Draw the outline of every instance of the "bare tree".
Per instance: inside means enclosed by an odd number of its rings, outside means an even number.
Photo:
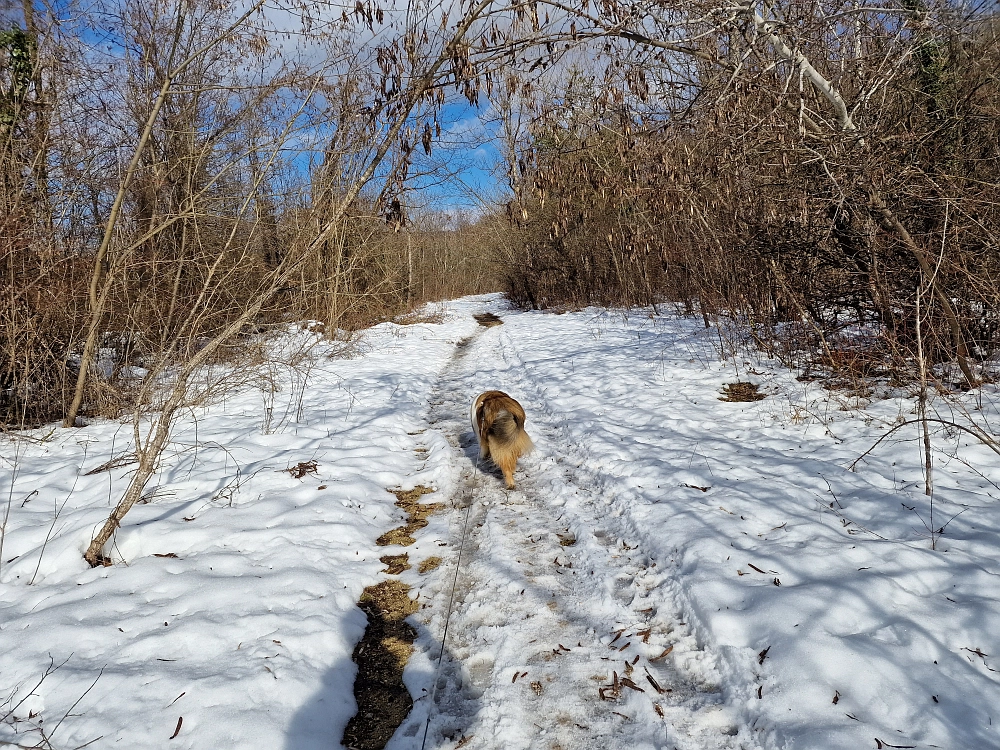
[[[704,3],[605,2],[594,8],[545,1],[549,50],[564,43],[589,51],[590,96],[578,97],[563,83],[563,93],[538,99],[529,140],[516,161],[531,166],[520,182],[534,188],[514,213],[532,212],[540,251],[552,254],[543,264],[550,275],[592,273],[595,259],[607,263],[613,288],[649,291],[657,254],[665,273],[662,283],[690,301],[691,282],[704,300],[721,295],[727,307],[767,318],[798,308],[787,296],[793,293],[822,328],[837,327],[837,312],[847,304],[863,319],[873,314],[892,335],[914,341],[897,310],[912,309],[916,275],[933,280],[935,360],[949,352],[969,385],[977,384],[968,341],[974,336],[981,357],[990,295],[974,282],[981,266],[961,244],[994,246],[993,218],[972,229],[972,242],[950,233],[943,271],[933,275],[930,263],[945,205],[965,204],[965,214],[981,217],[988,202],[960,194],[959,175],[976,174],[998,158],[989,138],[972,137],[963,124],[996,107],[991,69],[997,54],[988,16],[976,8],[962,16],[948,6],[819,6],[794,0],[777,4],[721,6]],[[819,284],[797,290],[781,284],[772,271],[775,251],[785,246],[788,277]],[[562,251],[589,233],[608,247],[597,255]],[[964,139],[978,157],[962,160],[955,139]],[[604,209],[580,213],[581,201],[604,202]],[[608,149],[616,152],[617,168],[607,170]],[[717,249],[708,264],[697,246]],[[904,142],[922,144],[915,161]],[[732,283],[736,274],[749,275],[754,284]],[[594,288],[609,288],[601,274],[593,277]],[[549,64],[551,57],[539,57],[530,67]],[[948,153],[949,168],[942,170],[941,150]],[[621,275],[626,266],[634,268],[637,278]],[[726,244],[738,251],[727,258]]]
[[[408,8],[402,30],[384,43],[376,36],[356,50],[357,36],[348,34],[337,50],[370,59],[360,72],[341,55],[342,64],[271,84],[271,90],[285,92],[293,85],[303,92],[298,110],[285,116],[283,129],[253,160],[238,153],[221,170],[247,164],[251,182],[242,184],[238,208],[228,221],[228,229],[210,253],[193,262],[201,283],[181,307],[187,312],[146,368],[162,377],[147,376],[147,388],[161,388],[163,376],[170,383],[144,437],[136,420],[135,439],[139,465],[120,501],[87,550],[86,558],[93,566],[106,560],[102,550],[130,509],[140,498],[168,442],[175,415],[200,392],[194,385],[196,374],[252,324],[257,324],[318,258],[327,258],[360,206],[362,192],[378,177],[379,188],[369,207],[392,221],[400,209],[397,195],[406,181],[418,133],[428,133],[445,100],[440,91],[449,80],[468,98],[476,97],[478,69],[473,63],[465,36],[494,11],[490,0],[481,0],[464,11],[449,29],[445,15],[430,19],[423,8]],[[313,182],[312,211],[316,217],[313,237],[293,236],[277,257],[254,259],[255,238],[268,211],[260,212],[267,176],[291,137],[314,106],[320,90],[337,114],[321,168]],[[186,195],[174,212],[153,223],[147,207],[133,229],[135,237],[118,255],[122,277],[139,247],[183,216],[182,242],[186,232],[203,236],[212,223],[193,196]],[[156,130],[157,118],[183,70],[169,68],[112,208],[121,211],[130,181],[139,168],[141,151]],[[187,55],[180,65],[190,65],[212,47],[226,42],[250,18],[255,7]],[[224,316],[216,306],[217,297],[229,294],[237,277],[254,267],[254,284]],[[383,20],[380,8],[358,6],[357,18],[371,34]],[[96,293],[88,341],[92,352],[105,299]],[[333,296],[336,300],[344,255],[342,244],[335,252]],[[174,31],[175,47],[184,48],[187,24],[179,14]],[[110,291],[115,285],[115,272],[101,273],[93,285]],[[115,236],[109,225],[98,251],[98,266]],[[251,118],[259,103],[240,112],[240,122]],[[315,118],[329,111],[320,106],[311,113]],[[352,27],[346,19],[341,27],[345,32]],[[208,141],[201,148],[212,150]],[[330,268],[326,259],[319,266]]]

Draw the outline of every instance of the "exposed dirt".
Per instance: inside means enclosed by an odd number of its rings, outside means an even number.
[[[396,505],[407,513],[407,521],[405,525],[391,530],[380,536],[375,542],[380,546],[387,546],[391,545],[410,546],[416,541],[412,534],[428,524],[427,517],[445,506],[440,503],[421,504],[419,500],[422,495],[435,492],[433,488],[419,486],[411,490],[392,491],[397,497]]]
[[[382,750],[409,714],[413,701],[402,680],[403,670],[412,652],[416,631],[404,620],[419,607],[409,596],[409,586],[397,580],[391,579],[365,589],[358,603],[368,618],[368,625],[352,656],[358,668],[354,689],[358,710],[345,729],[342,744],[353,750]],[[418,486],[411,490],[391,490],[397,497],[396,505],[407,513],[406,524],[383,534],[376,542],[383,546],[396,544],[406,546],[416,542],[412,533],[428,525],[427,516],[444,507],[443,503],[420,503],[421,496],[434,492],[433,488]],[[407,553],[380,556],[380,561],[387,566],[383,573],[396,576],[411,567]],[[440,565],[440,558],[432,557],[422,561],[419,568],[422,574]]]
[[[482,326],[487,327],[491,327],[501,325],[503,324],[503,320],[498,316],[492,313],[483,313],[474,315],[475,320]]]
[[[408,715],[414,702],[402,681],[404,667],[413,650],[412,644],[416,636],[416,630],[404,620],[419,607],[409,596],[409,587],[397,580],[387,580],[365,589],[358,603],[368,618],[368,626],[352,657],[358,668],[353,691],[359,708],[345,729],[342,744],[353,750],[382,750]]]
[[[761,400],[767,397],[767,394],[760,393],[757,384],[749,382],[742,381],[740,382],[728,383],[724,384],[722,391],[724,395],[719,397],[719,400],[731,402],[749,402]]]

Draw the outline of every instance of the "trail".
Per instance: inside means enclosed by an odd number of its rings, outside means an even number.
[[[398,750],[430,748],[845,750],[867,747],[1000,748],[1000,583],[997,461],[989,446],[944,430],[933,433],[934,517],[945,521],[932,548],[923,450],[901,426],[919,406],[909,389],[884,381],[866,397],[806,379],[735,338],[737,332],[669,311],[590,309],[560,313],[508,310],[499,295],[454,300],[409,323],[384,323],[360,335],[349,351],[297,326],[276,344],[314,352],[304,371],[278,367],[264,385],[251,384],[181,416],[147,503],[135,506],[116,536],[114,567],[90,569],[81,554],[129,477],[130,466],[93,472],[129,452],[132,424],[110,421],[64,432],[42,430],[0,442],[0,495],[9,499],[0,572],[0,666],[8,708],[21,706],[0,723],[0,741],[23,746],[61,722],[54,747],[153,747],[166,741],[184,719],[171,747],[283,747],[289,750],[324,750],[337,745],[356,709],[354,652],[367,624],[358,602],[368,587],[398,580],[414,598],[415,650],[401,676],[414,705],[387,747]],[[480,467],[467,413],[473,395],[495,387],[521,400],[537,450],[520,463],[512,493],[492,467]],[[965,394],[933,394],[934,410],[996,430],[1000,395],[993,385]],[[398,496],[418,487],[434,488],[422,501],[440,506],[414,534],[388,534],[411,521]],[[747,403],[720,398],[733,382],[752,381],[767,398]],[[504,325],[481,328],[474,314],[500,312]],[[36,688],[51,659],[63,666]]]
[[[754,747],[726,709],[712,654],[700,649],[668,587],[669,561],[652,560],[641,550],[628,518],[613,515],[583,451],[569,443],[559,417],[543,407],[544,393],[520,364],[515,343],[502,327],[482,330],[459,343],[431,398],[430,429],[443,435],[452,448],[451,463],[459,477],[452,501],[452,558],[424,588],[420,597],[429,604],[423,645],[436,660],[450,600],[451,583],[466,512],[470,514],[437,691],[427,734],[427,748],[675,748],[679,750]],[[499,473],[490,465],[477,466],[478,448],[468,423],[468,405],[477,393],[490,388],[504,389],[528,407],[527,429],[537,450],[518,464],[516,491],[506,491]],[[420,748],[430,700],[430,675],[411,675],[411,687],[423,693],[410,719],[388,746],[394,750]]]

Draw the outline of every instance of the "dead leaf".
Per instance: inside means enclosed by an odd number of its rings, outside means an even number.
[[[667,691],[662,688],[647,670],[646,673],[646,678],[647,680],[658,694],[663,694]]]
[[[898,749],[903,748],[914,748],[917,746],[909,745],[894,745],[880,739],[876,737],[875,739],[877,747],[877,750],[883,748],[894,748]]]
[[[659,661],[663,659],[671,653],[673,649],[673,646],[669,646],[659,655],[650,659],[650,662],[654,662]]]
[[[317,473],[318,465],[314,459],[309,461],[300,462],[296,465],[282,471],[289,473],[293,477],[297,479],[301,479],[307,474],[313,474]]]
[[[622,677],[620,680],[621,684],[633,690],[640,692],[645,692],[645,690],[639,686],[633,681],[627,677]]]

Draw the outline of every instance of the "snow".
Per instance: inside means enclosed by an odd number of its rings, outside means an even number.
[[[115,538],[113,567],[89,569],[81,554],[127,483],[130,466],[85,473],[132,449],[133,425],[113,422],[9,436],[0,445],[0,490],[8,515],[0,562],[0,718],[0,740],[32,747],[46,731],[56,747],[282,747],[292,750],[337,747],[354,707],[352,651],[366,625],[356,603],[364,588],[386,578],[379,556],[407,552],[413,567],[398,576],[418,598],[416,650],[403,676],[416,704],[388,747],[403,750],[426,748],[731,748],[1000,747],[1000,528],[997,456],[965,433],[936,428],[933,524],[924,487],[916,425],[905,425],[848,468],[894,427],[912,418],[916,401],[904,391],[871,402],[805,382],[763,356],[718,357],[718,331],[672,313],[581,311],[560,314],[508,311],[498,296],[481,296],[445,303],[432,322],[377,325],[345,352],[342,345],[314,340],[305,369],[277,368],[271,380],[189,410],[180,420],[145,503],[132,509]],[[514,492],[490,466],[479,466],[467,410],[475,394],[496,387],[523,403],[536,450],[519,462]],[[375,539],[404,520],[390,489],[436,488],[423,502],[445,502],[409,547],[377,547]],[[932,407],[944,417],[995,425],[1000,397],[989,385],[977,393],[935,398]],[[753,380],[769,397],[745,404],[718,400],[723,383]],[[504,326],[480,328],[471,316],[488,310],[502,315]],[[286,470],[312,460],[317,470],[296,478]],[[441,567],[421,575],[418,562],[441,556]],[[929,531],[948,523],[932,550]],[[51,659],[59,666],[38,685]]]

